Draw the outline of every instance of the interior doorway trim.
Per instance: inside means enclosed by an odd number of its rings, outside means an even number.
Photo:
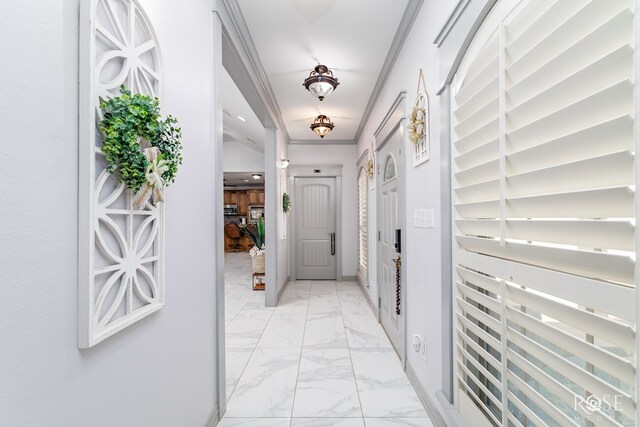
[[[375,146],[376,169],[375,173],[376,185],[376,223],[377,229],[376,234],[380,234],[382,213],[380,205],[382,185],[381,176],[384,166],[380,164],[382,160],[379,154],[382,149],[399,128],[402,128],[403,140],[400,150],[402,158],[395,161],[401,161],[401,174],[396,178],[400,180],[399,191],[399,196],[401,203],[406,204],[406,172],[407,174],[405,149],[407,138],[407,131],[404,125],[406,115],[406,91],[401,91],[396,98],[374,133],[376,148]],[[397,351],[403,367],[406,368],[407,360],[407,333],[408,328],[407,321],[408,317],[407,290],[407,262],[401,262],[401,299],[403,303],[404,316],[402,320],[404,324],[402,342]],[[376,291],[379,300],[378,315],[378,320],[381,321],[381,311],[380,304],[382,279],[379,275],[378,267],[376,265]],[[402,232],[405,238],[403,245],[406,249],[406,241],[407,227],[406,212],[404,212]],[[377,261],[379,264],[382,258],[380,241],[376,238],[376,247]],[[403,254],[403,259],[407,258]]]
[[[295,178],[332,177],[336,177],[336,250],[337,254],[336,265],[336,281],[343,281],[342,268],[342,242],[344,237],[342,227],[342,165],[325,166],[321,165],[290,165],[287,169],[288,173],[288,188],[295,188]],[[296,226],[295,215],[291,214],[288,222],[290,278],[295,281],[296,274],[295,267],[296,261],[295,257],[296,233]],[[291,193],[291,202],[294,210],[296,205],[295,195]]]
[[[265,129],[265,201],[267,241],[278,242],[278,232],[277,207],[279,202],[276,189],[276,136],[278,130],[285,132],[279,109],[252,41],[247,30],[236,0],[213,0],[212,18],[213,22],[212,46],[213,54],[213,71],[211,77],[211,121],[214,149],[214,156],[212,162],[216,184],[213,196],[214,214],[212,221],[217,225],[214,232],[215,252],[214,258],[216,305],[216,334],[215,341],[217,360],[216,368],[217,396],[216,403],[220,418],[224,415],[226,407],[225,314],[224,258],[223,171],[223,110],[221,90],[221,73],[226,69],[243,96]],[[266,265],[266,276],[265,305],[275,305],[277,301],[277,244],[269,249]],[[285,134],[286,143],[290,138]]]

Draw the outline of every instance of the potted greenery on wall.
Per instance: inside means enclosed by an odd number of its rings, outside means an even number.
[[[291,202],[290,197],[288,193],[283,193],[283,197],[282,201],[283,205],[282,204],[283,210],[283,211],[286,215],[290,210],[291,206]]]

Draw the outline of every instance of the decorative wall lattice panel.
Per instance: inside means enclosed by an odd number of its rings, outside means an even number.
[[[162,61],[157,39],[147,16],[135,0],[90,0],[82,3],[81,19],[80,166],[79,227],[79,347],[87,349],[164,306],[163,273],[163,204],[153,207],[150,203],[138,210],[133,208],[131,191],[117,181],[117,173],[111,174],[106,171],[107,164],[102,149],[102,136],[97,127],[102,115],[99,105],[101,99],[108,99],[118,94],[120,85],[124,85],[134,93],[140,93],[161,98],[162,84]]]

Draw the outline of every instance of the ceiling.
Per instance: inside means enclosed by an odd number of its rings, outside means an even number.
[[[224,68],[222,74],[222,96],[224,112],[223,121],[223,141],[237,141],[259,152],[264,152],[264,128],[243,96],[227,72]]]
[[[403,16],[409,0],[285,0],[271,1],[237,0],[280,110],[291,141],[311,141],[316,142],[320,140],[308,127],[318,114],[330,116],[336,127],[324,140],[348,140],[353,142]],[[322,102],[313,97],[301,84],[318,63],[327,65],[338,79],[341,85]]]
[[[252,179],[252,173],[246,172],[224,172],[224,187],[241,187],[245,188],[258,187],[263,188],[265,183],[264,176],[264,172],[255,172],[263,176],[259,179]]]

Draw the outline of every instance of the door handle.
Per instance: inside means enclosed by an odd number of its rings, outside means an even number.
[[[335,240],[336,234],[334,233],[330,233],[331,239],[331,255],[334,256],[335,254]]]

